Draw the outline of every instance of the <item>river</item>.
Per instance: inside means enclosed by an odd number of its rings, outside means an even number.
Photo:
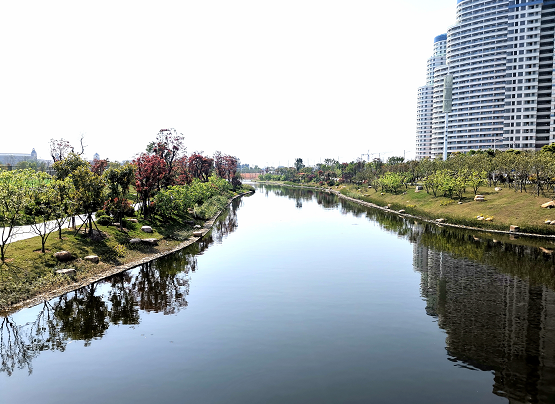
[[[518,240],[495,240],[486,236],[415,222],[338,199],[334,194],[259,185],[255,194],[235,201],[204,240],[182,251],[69,294],[0,319],[0,403],[228,403],[555,403],[555,282],[553,254]]]

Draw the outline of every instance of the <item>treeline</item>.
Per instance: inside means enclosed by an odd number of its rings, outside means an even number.
[[[369,184],[377,191],[397,193],[414,184],[422,184],[428,193],[454,198],[461,198],[463,193],[470,189],[476,194],[480,187],[501,185],[520,192],[532,192],[539,196],[540,194],[552,196],[555,192],[555,144],[543,147],[540,151],[520,151],[516,150],[498,151],[490,150],[486,151],[451,154],[447,160],[433,159],[406,161],[401,157],[392,157],[385,161],[378,159],[368,162],[361,160],[349,163],[340,163],[333,159],[326,159],[323,164],[317,164],[313,167],[305,167],[302,163],[302,159],[297,159],[294,167],[284,167],[275,169],[258,177],[264,181],[285,181],[295,183],[310,183],[330,186],[345,183]]]
[[[155,140],[148,145],[146,151],[130,163],[115,164],[105,160],[94,160],[91,164],[82,158],[83,150],[79,153],[65,140],[51,140],[50,145],[55,175],[51,175],[30,168],[10,171],[0,170],[0,258],[4,263],[6,248],[21,224],[28,224],[41,239],[43,254],[48,237],[57,230],[60,239],[62,227],[78,214],[84,218],[82,227],[89,236],[93,235],[93,226],[99,231],[93,217],[94,213],[99,224],[119,223],[122,230],[126,216],[135,216],[134,202],[139,206],[138,212],[144,219],[160,221],[164,223],[186,219],[209,217],[225,205],[230,194],[242,186],[237,170],[238,158],[218,152],[211,157],[197,153],[187,156],[182,136],[173,129],[164,129],[159,132]]]

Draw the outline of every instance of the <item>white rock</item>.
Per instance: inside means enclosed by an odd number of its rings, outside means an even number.
[[[76,274],[76,270],[74,269],[59,269],[61,270],[56,270],[56,274],[65,275],[69,275],[71,276]]]
[[[95,263],[99,263],[99,257],[95,255],[85,256],[84,260],[89,261]]]
[[[149,226],[142,226],[141,229],[143,232],[148,233],[152,233],[153,231],[151,227]]]

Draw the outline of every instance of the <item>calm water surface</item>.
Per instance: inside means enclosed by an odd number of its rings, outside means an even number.
[[[0,319],[0,403],[306,403],[555,403],[555,283],[553,256],[538,249],[508,242],[499,242],[469,234],[414,223],[339,200],[328,194],[261,186],[255,195],[236,202],[206,240],[177,254],[133,270],[30,309]]]

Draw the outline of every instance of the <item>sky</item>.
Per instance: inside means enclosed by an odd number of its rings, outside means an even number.
[[[311,165],[330,157],[345,163],[370,152],[370,158],[415,154],[417,88],[425,84],[426,60],[432,53],[434,36],[444,33],[455,22],[456,0],[402,0],[378,2],[371,0],[161,0],[101,0],[93,1],[0,1],[0,153],[30,153],[34,147],[40,159],[49,159],[49,139],[66,139],[76,146],[83,134],[86,158],[96,153],[112,161],[130,160],[145,150],[160,129],[173,128],[184,136],[188,155],[198,150],[210,155],[217,151],[236,156],[244,163],[262,166],[292,165],[296,157]]]

